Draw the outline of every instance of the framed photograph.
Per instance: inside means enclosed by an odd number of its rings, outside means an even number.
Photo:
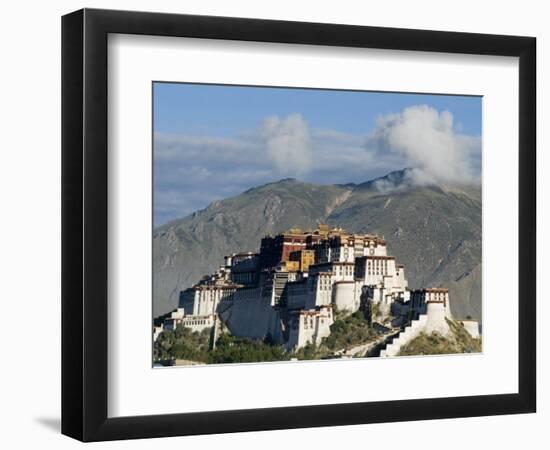
[[[62,239],[62,433],[83,441],[92,441],[536,412],[536,404],[536,156],[536,38],[327,24],[83,9],[62,18]]]

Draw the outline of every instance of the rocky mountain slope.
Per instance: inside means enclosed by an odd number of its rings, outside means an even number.
[[[173,221],[154,230],[153,239],[153,307],[155,317],[176,307],[179,291],[194,284],[205,274],[212,273],[223,261],[223,256],[236,251],[258,250],[260,240],[265,234],[283,231],[292,227],[313,228],[319,223],[342,227],[350,231],[384,234],[388,243],[388,252],[404,264],[410,288],[445,285],[451,289],[451,307],[455,316],[481,319],[481,194],[478,189],[434,186],[415,186],[408,181],[407,170],[389,173],[386,177],[360,184],[338,185],[315,185],[288,179],[251,189],[235,197],[215,202],[204,209],[184,218]]]

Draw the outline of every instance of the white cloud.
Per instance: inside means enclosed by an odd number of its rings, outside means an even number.
[[[480,170],[480,139],[453,132],[453,118],[449,112],[439,113],[431,108],[418,106],[379,119],[372,134],[351,134],[335,130],[310,128],[300,114],[266,118],[260,127],[229,137],[156,133],[154,144],[154,195],[155,221],[157,225],[172,219],[185,216],[208,205],[211,201],[237,195],[248,189],[291,176],[297,177],[303,181],[322,184],[362,183],[406,167],[414,167],[401,182],[416,183],[462,181],[478,179]],[[399,183],[378,183],[381,190],[394,189]]]
[[[300,114],[292,114],[282,119],[277,116],[268,117],[264,121],[261,128],[261,134],[265,141],[268,156],[275,164],[280,173],[287,175],[302,175],[306,173],[311,169],[313,160],[311,140],[308,125]]]
[[[480,178],[479,166],[480,138],[460,134],[453,128],[453,115],[448,111],[439,112],[434,108],[424,105],[419,105],[406,108],[401,113],[382,116],[377,121],[376,127],[367,139],[367,150],[378,154],[389,151],[398,154],[405,158],[407,164],[415,169],[409,173],[412,181],[418,184],[436,183],[455,184],[465,184],[478,183]]]

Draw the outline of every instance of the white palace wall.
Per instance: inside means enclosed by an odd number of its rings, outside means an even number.
[[[278,309],[271,307],[271,297],[265,297],[261,295],[261,288],[238,290],[234,295],[232,307],[228,309],[220,314],[222,319],[233,335],[240,337],[248,337],[254,339],[264,339],[268,333],[275,342],[282,342],[281,318]]]
[[[287,283],[287,305],[288,309],[292,310],[297,309],[305,309],[306,304],[310,304],[315,301],[314,299],[315,291],[312,290],[310,284],[311,280],[308,280],[304,282],[292,283]]]
[[[450,317],[448,310],[450,309],[442,303],[428,303],[426,309],[427,321],[423,331],[428,334],[433,332],[437,332],[443,335],[447,335],[450,331],[449,326],[446,319]]]
[[[333,308],[350,313],[357,311],[363,301],[378,305],[371,309],[372,319],[386,325],[399,326],[406,325],[410,319],[414,319],[387,348],[386,355],[397,354],[400,348],[421,332],[448,334],[450,329],[446,319],[451,318],[448,291],[442,288],[426,288],[412,292],[408,290],[403,266],[396,264],[395,258],[387,255],[387,247],[378,240],[370,240],[368,246],[363,246],[361,240],[355,248],[350,238],[347,245],[319,249],[320,253],[328,252],[328,261],[311,265],[306,273],[291,271],[279,267],[268,273],[267,281],[260,276],[257,287],[245,287],[229,283],[213,276],[211,284],[203,283],[181,293],[180,308],[165,322],[165,327],[175,326],[178,321],[184,325],[197,330],[212,326],[217,313],[233,335],[261,340],[269,336],[273,342],[284,344],[288,348],[301,348],[309,342],[320,343],[321,339],[330,334],[330,326],[333,322]],[[475,337],[479,335],[476,322],[463,321],[466,330]],[[356,253],[362,256],[352,260]]]
[[[480,337],[479,330],[479,322],[472,320],[459,320],[459,323],[461,323],[469,334],[474,338],[476,338],[476,339]]]
[[[361,286],[357,283],[353,281],[342,281],[334,284],[333,287],[333,301],[338,311],[354,312],[358,310],[360,305],[360,294]]]
[[[205,329],[210,328],[214,326],[215,320],[215,315],[207,315],[205,316],[195,316],[185,317],[181,320],[181,324],[186,327],[190,329],[194,332],[200,332]]]
[[[323,338],[330,335],[330,326],[333,322],[332,308],[323,308],[318,311],[302,311],[294,313],[291,322],[288,341],[285,345],[287,349],[297,349],[303,347],[309,343],[320,344]]]

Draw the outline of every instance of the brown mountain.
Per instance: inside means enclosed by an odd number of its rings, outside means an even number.
[[[232,252],[258,250],[261,237],[294,227],[314,228],[319,222],[342,227],[351,232],[370,232],[384,235],[388,243],[388,251],[404,264],[410,287],[433,286],[445,286],[451,289],[451,309],[457,317],[470,316],[481,321],[481,194],[478,188],[466,187],[415,186],[409,183],[406,169],[359,185],[316,185],[288,179],[251,189],[237,196],[213,203],[204,209],[155,229],[153,235],[153,307],[155,317],[176,307],[179,291],[194,284],[204,275],[214,272],[223,261],[223,256]]]

